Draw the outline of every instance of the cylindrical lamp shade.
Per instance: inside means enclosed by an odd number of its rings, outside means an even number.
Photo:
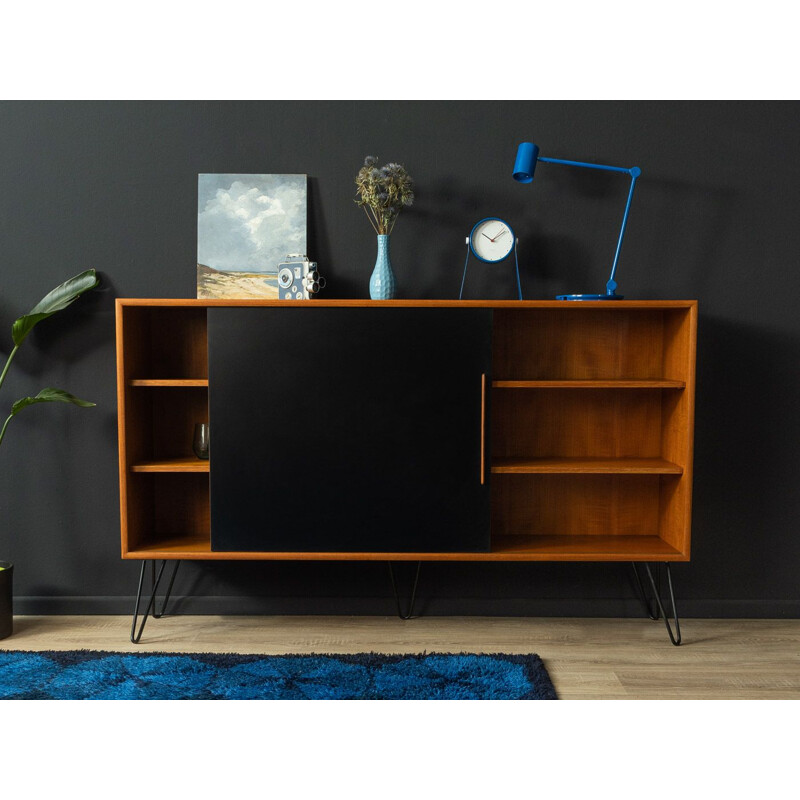
[[[528,183],[532,182],[538,158],[539,148],[534,143],[528,142],[524,142],[519,145],[514,168],[513,177],[517,182]]]

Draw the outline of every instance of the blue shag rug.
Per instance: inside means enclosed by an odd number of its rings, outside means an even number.
[[[478,654],[440,654],[383,655],[372,653],[349,655],[282,655],[274,656],[223,654],[129,653],[82,651],[0,651],[0,699],[93,700],[238,700],[271,699],[275,700],[326,699],[557,700],[555,689],[538,655]]]

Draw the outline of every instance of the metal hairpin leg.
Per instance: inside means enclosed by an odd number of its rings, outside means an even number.
[[[656,604],[656,610],[653,610],[648,600],[635,562],[631,562],[633,567],[636,578],[647,608],[648,616],[653,620],[657,620],[659,616],[663,617],[669,637],[673,645],[679,646],[682,641],[679,618],[677,612],[670,565],[668,562],[664,562],[670,599],[675,627],[674,632],[661,600],[660,573],[658,577],[658,586],[654,578],[648,562],[644,564]]]
[[[181,561],[176,561],[164,600],[160,612],[156,612],[156,594],[162,578],[167,561],[163,560],[156,575],[155,559],[151,562],[152,568],[152,592],[142,618],[141,623],[137,633],[136,626],[138,618],[147,561],[145,559],[142,564],[133,616],[130,639],[132,643],[139,643],[148,617],[152,613],[153,618],[160,618],[164,615],[178,569]]]
[[[169,600],[177,572],[181,562],[177,560],[174,565],[172,573],[168,587],[162,604],[161,611],[157,614],[155,607],[155,602],[152,612],[152,616],[157,619],[159,619],[165,615],[167,604]],[[155,570],[155,560],[152,563],[152,574],[154,590],[155,592],[155,579],[156,575]]]
[[[645,606],[649,619],[656,621],[659,617],[657,607],[654,611],[648,598],[641,579],[635,562],[630,562],[635,576],[640,596]]]
[[[412,589],[410,601],[407,614],[403,613],[401,606],[394,574],[392,562],[388,562],[389,569],[393,592],[397,606],[397,612],[399,617],[404,620],[412,619],[417,587],[420,573],[421,563],[419,560],[417,567]]]

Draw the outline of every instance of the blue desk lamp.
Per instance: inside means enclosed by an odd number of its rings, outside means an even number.
[[[610,276],[606,286],[606,294],[576,294],[560,295],[555,298],[561,300],[621,300],[624,296],[616,294],[617,284],[614,279],[625,232],[636,180],[642,174],[639,167],[625,168],[544,157],[539,156],[539,147],[527,141],[519,145],[513,172],[514,179],[522,183],[530,183],[533,179],[537,161],[625,173],[631,175],[631,182]]]

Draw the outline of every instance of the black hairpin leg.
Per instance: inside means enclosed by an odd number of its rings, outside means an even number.
[[[661,599],[660,573],[658,577],[658,585],[654,579],[649,563],[644,564],[657,608],[653,610],[647,598],[635,563],[632,562],[634,573],[647,608],[649,619],[657,620],[659,616],[663,617],[669,637],[673,645],[679,646],[682,642],[679,618],[677,612],[674,591],[671,574],[671,568],[669,562],[664,562],[671,605],[674,622],[674,631]]]
[[[640,576],[635,562],[631,562],[631,563],[638,587],[639,594],[645,606],[647,614],[650,619],[655,621],[659,618],[657,606],[654,610],[649,600]]]
[[[418,561],[416,572],[412,588],[410,600],[408,608],[408,612],[404,614],[402,610],[394,574],[392,562],[386,562],[388,563],[392,587],[397,607],[398,616],[403,620],[407,620],[413,618],[413,612],[417,587],[420,573],[421,561]]]
[[[166,609],[174,583],[177,572],[181,562],[176,560],[160,612],[156,613],[155,602],[152,612],[152,616],[158,620],[166,614]],[[155,562],[154,560],[152,563],[152,577],[154,589],[155,592],[156,571]]]
[[[138,620],[147,561],[142,562],[137,594],[132,623],[130,639],[132,643],[139,643],[148,617],[151,613],[157,619],[164,615],[180,561],[176,561],[172,573],[167,592],[163,601],[161,610],[158,614],[155,609],[156,595],[167,563],[164,559],[156,575],[155,561],[152,561],[152,591],[137,633],[136,626]]]

